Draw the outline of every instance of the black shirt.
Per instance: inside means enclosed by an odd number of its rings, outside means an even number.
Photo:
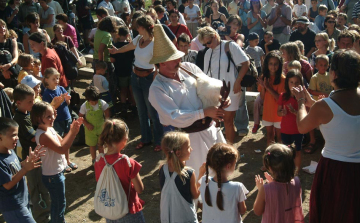
[[[30,115],[29,113],[25,114],[17,110],[15,112],[14,119],[19,125],[18,134],[20,143],[22,147],[22,159],[25,159],[29,154],[29,147],[30,147],[34,150],[36,146],[36,142],[31,141],[35,136],[36,131],[34,129],[31,122]]]
[[[113,63],[115,67],[115,74],[119,77],[126,77],[131,76],[132,66],[134,59],[134,50],[131,50],[124,53],[110,54],[110,57],[115,59],[115,62]],[[113,45],[117,48],[120,48],[130,43],[128,42],[118,42]]]
[[[176,37],[174,34],[167,25],[163,24],[162,25],[162,26],[167,36],[168,36],[171,41],[173,41]]]
[[[273,50],[279,50],[280,46],[280,44],[278,40],[277,39],[273,39],[273,43],[267,47],[269,51],[269,52]],[[259,44],[259,45],[263,50],[266,54],[265,46],[265,42],[263,38],[260,43]]]
[[[227,10],[224,6],[222,6],[219,8],[219,12],[225,14],[226,18],[229,18],[229,14]],[[208,18],[210,18],[210,15],[214,13],[213,12],[211,8],[212,7],[208,7],[206,11],[205,17]]]
[[[184,13],[185,7],[185,6],[181,4],[178,8],[178,10],[180,13]]]
[[[201,49],[203,50],[198,51],[198,55],[197,56],[195,65],[196,64],[203,72],[204,70],[204,58],[206,51],[210,48],[205,47],[207,48]]]
[[[308,28],[307,27],[307,31],[304,35],[299,32],[301,31],[296,30],[292,32],[290,37],[289,42],[291,42],[299,40],[304,43],[304,52],[306,56],[311,49],[311,48],[315,47],[315,39],[316,33]]]
[[[180,193],[186,201],[192,204],[193,200],[190,187],[190,183],[191,177],[194,171],[193,169],[187,169],[187,172],[189,176],[189,178],[185,178],[185,186],[179,176],[176,176],[175,181],[176,186]],[[165,182],[165,176],[163,168],[163,165],[160,169],[159,174],[160,185],[161,191],[163,187]],[[172,176],[173,172],[171,172],[169,171],[170,176]]]

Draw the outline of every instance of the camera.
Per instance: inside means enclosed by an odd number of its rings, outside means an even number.
[[[223,36],[230,35],[231,30],[231,26],[225,26],[224,23],[223,23],[219,21],[214,21],[214,23],[213,21],[211,25],[212,27],[212,28],[216,30],[220,36]],[[223,31],[222,29],[220,32],[219,27],[223,27]]]

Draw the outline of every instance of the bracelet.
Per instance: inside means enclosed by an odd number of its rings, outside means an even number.
[[[299,102],[303,100],[305,101],[305,98],[301,98],[297,100]]]

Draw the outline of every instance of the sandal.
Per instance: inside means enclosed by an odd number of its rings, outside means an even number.
[[[141,142],[134,148],[137,150],[141,149],[146,146],[151,145],[151,142],[145,143]]]
[[[160,145],[158,145],[154,148],[154,152],[160,152],[162,150]]]
[[[64,169],[65,173],[70,173],[72,170],[73,169],[69,166],[66,166],[65,171]]]
[[[76,164],[72,162],[73,163],[68,164],[68,168],[69,167],[73,170],[79,169],[78,168],[77,164]]]
[[[315,152],[316,150],[315,144],[311,143],[309,143],[305,149],[302,151],[306,154],[311,154]]]

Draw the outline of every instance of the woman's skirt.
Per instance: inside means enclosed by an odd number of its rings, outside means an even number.
[[[360,223],[360,163],[355,163],[343,162],[327,158],[321,157],[319,162],[317,168],[311,190],[310,201],[310,223],[338,223],[342,222],[351,223]]]

